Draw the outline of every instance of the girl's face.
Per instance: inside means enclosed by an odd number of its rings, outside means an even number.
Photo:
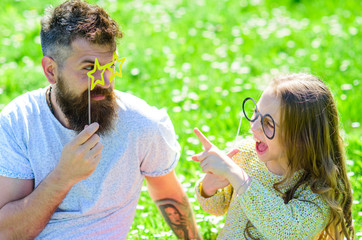
[[[265,135],[262,128],[260,115],[257,120],[251,123],[251,130],[256,141],[256,150],[258,157],[266,166],[269,170],[275,174],[280,175],[285,175],[288,169],[287,160],[284,149],[280,141],[280,137],[279,133],[280,127],[280,109],[281,103],[280,99],[276,97],[271,88],[267,88],[263,93],[257,105],[259,112],[263,115],[270,114],[274,120],[275,124],[275,135],[273,139],[268,139]]]

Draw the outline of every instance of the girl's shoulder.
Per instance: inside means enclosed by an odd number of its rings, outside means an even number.
[[[239,151],[233,158],[234,162],[236,163],[245,170],[247,171],[253,169],[255,170],[261,168],[263,169],[265,167],[263,163],[259,161],[255,148],[255,140],[254,140],[250,138],[246,138],[239,141],[238,142],[238,147]]]
[[[233,161],[241,167],[248,175],[254,179],[261,181],[269,186],[271,184],[279,181],[283,178],[280,176],[278,176],[270,172],[267,168],[264,163],[259,160],[256,152],[255,145],[256,143],[254,139],[250,138],[239,140],[238,144],[240,152],[233,156]]]
[[[237,141],[238,149],[241,151],[238,153],[244,157],[254,158],[257,157],[255,149],[255,145],[256,143],[254,139],[250,138],[247,138],[243,139],[238,142]]]

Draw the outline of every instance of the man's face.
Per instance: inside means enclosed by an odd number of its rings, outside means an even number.
[[[104,46],[92,44],[85,40],[81,39],[77,39],[72,42],[72,53],[65,61],[62,68],[57,73],[57,81],[55,91],[57,102],[68,120],[70,128],[78,132],[82,131],[88,123],[88,78],[87,73],[94,68],[94,64],[96,57],[102,66],[112,61],[113,53],[116,50],[108,45]],[[116,103],[115,96],[113,91],[114,87],[114,82],[109,82],[111,73],[108,69],[103,72],[104,86],[97,84],[91,93],[91,121],[99,123],[100,127],[98,133],[102,135],[112,129],[116,115]],[[101,79],[102,71],[98,70],[92,75],[97,79]]]

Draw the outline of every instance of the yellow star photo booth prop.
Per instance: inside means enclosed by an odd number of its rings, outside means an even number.
[[[111,73],[110,82],[112,82],[116,76],[122,77],[122,72],[121,68],[125,60],[125,58],[118,58],[118,56],[116,52],[114,52],[113,55],[112,62],[109,63],[105,65],[101,66],[97,58],[95,58],[95,62],[94,69],[88,72],[87,74],[90,79],[91,79],[91,83],[90,90],[93,90],[94,88],[97,84],[104,85],[105,85],[104,76],[104,72],[108,69]],[[97,71],[101,71],[101,79],[97,79],[92,75]],[[117,72],[115,68],[115,62],[119,63],[119,72]]]

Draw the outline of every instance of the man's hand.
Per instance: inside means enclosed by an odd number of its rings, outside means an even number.
[[[93,123],[85,129],[63,148],[62,154],[59,162],[55,169],[33,190],[33,181],[18,181],[6,178],[0,178],[0,189],[7,185],[11,184],[12,188],[7,190],[4,195],[0,194],[0,239],[33,239],[42,231],[57,208],[74,184],[90,176],[95,169],[100,160],[101,156],[102,145],[99,141],[99,136],[95,133],[99,127],[98,123]]]
[[[60,160],[54,172],[62,181],[64,183],[74,184],[90,176],[96,168],[99,162],[101,157],[101,153],[103,146],[99,141],[99,136],[95,133],[99,127],[99,123],[93,123],[90,125],[85,127],[85,129],[81,132],[70,142],[64,146]]]

